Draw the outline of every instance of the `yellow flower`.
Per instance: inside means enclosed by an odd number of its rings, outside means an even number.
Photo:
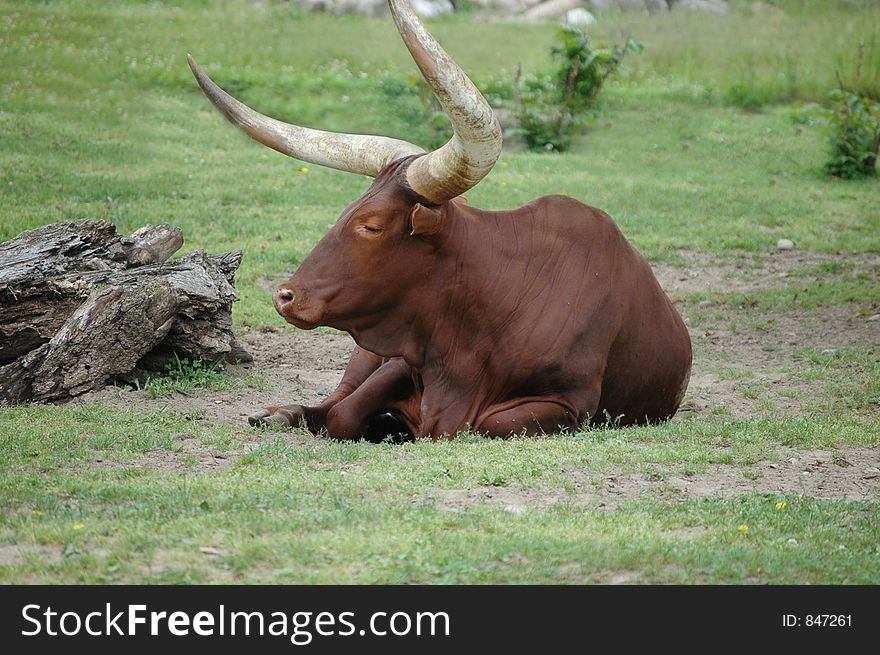
[[[36,516],[42,516],[43,514],[43,512],[35,509],[36,510],[32,510],[32,514]]]
[[[264,154],[263,153],[260,157],[261,160],[268,160],[268,155]]]
[[[787,503],[779,501],[781,502],[777,502],[775,506],[777,510],[782,510],[786,509],[786,504]]]
[[[738,531],[742,534],[747,534],[749,530],[749,529],[748,525],[744,524],[742,524],[738,526]]]
[[[309,172],[309,168],[304,166],[298,169],[298,172],[302,174],[306,174]]]
[[[79,530],[84,528],[86,526],[82,523],[77,523],[73,525],[73,529],[75,530]]]

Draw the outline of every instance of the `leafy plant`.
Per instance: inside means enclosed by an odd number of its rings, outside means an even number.
[[[165,375],[151,375],[142,386],[151,398],[157,398],[176,392],[187,395],[197,388],[207,388],[213,390],[230,390],[235,388],[234,382],[224,374],[222,360],[211,362],[196,360],[181,359],[175,352],[172,357],[165,365]]]
[[[839,88],[830,92],[834,105],[824,112],[825,122],[829,129],[831,156],[825,167],[829,175],[848,179],[860,176],[875,174],[880,143],[880,103],[859,94],[859,86],[864,55],[864,44],[859,47],[859,53],[852,90],[848,89],[838,71],[837,75]]]
[[[644,46],[629,38],[623,45],[610,48],[594,47],[586,33],[570,26],[560,29],[558,41],[550,50],[557,68],[548,74],[527,78],[521,86],[519,72],[515,83],[517,99],[516,117],[520,127],[513,132],[522,134],[531,150],[566,150],[574,137],[582,132],[588,126],[595,103],[605,83],[619,68],[626,54],[640,52]]]

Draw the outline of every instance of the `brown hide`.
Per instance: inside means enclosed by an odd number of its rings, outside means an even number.
[[[622,424],[666,419],[676,411],[688,382],[692,350],[687,330],[646,263],[605,213],[564,196],[545,196],[513,211],[482,211],[456,199],[433,208],[406,187],[404,173],[412,157],[386,167],[366,194],[349,206],[296,272],[275,294],[276,307],[286,320],[306,330],[323,324],[350,332],[358,345],[340,388],[319,407],[269,408],[255,419],[279,415],[288,423],[303,419],[315,433],[324,427],[333,438],[361,438],[388,411],[415,437],[451,436],[469,428],[494,436],[576,429],[585,421],[617,420]]]

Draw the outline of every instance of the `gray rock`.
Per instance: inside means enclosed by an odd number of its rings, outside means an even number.
[[[353,14],[364,15],[376,18],[384,17],[389,14],[387,0],[306,0],[306,5],[311,11],[339,14]],[[450,13],[454,10],[450,0],[412,0],[413,9],[420,17],[429,18]]]
[[[541,4],[542,0],[471,0],[482,9],[490,12],[511,15],[515,15],[539,4]]]
[[[430,18],[454,12],[454,8],[450,0],[411,0],[414,11],[421,17],[426,18]]]
[[[653,13],[667,11],[669,7],[667,0],[588,0],[588,3],[594,10],[599,12],[611,10],[624,11],[646,11]]]
[[[777,245],[778,250],[791,250],[794,248],[794,244],[791,240],[782,238],[778,240]]]
[[[672,7],[672,11],[697,11],[719,15],[726,15],[729,10],[729,4],[724,0],[677,0]]]

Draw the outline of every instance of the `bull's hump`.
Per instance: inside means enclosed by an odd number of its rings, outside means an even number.
[[[487,218],[492,219],[499,228],[524,227],[528,225],[548,232],[568,235],[583,236],[585,232],[618,232],[617,227],[612,219],[601,209],[586,204],[572,197],[563,195],[550,195],[541,197],[513,210],[491,211],[480,212]]]

